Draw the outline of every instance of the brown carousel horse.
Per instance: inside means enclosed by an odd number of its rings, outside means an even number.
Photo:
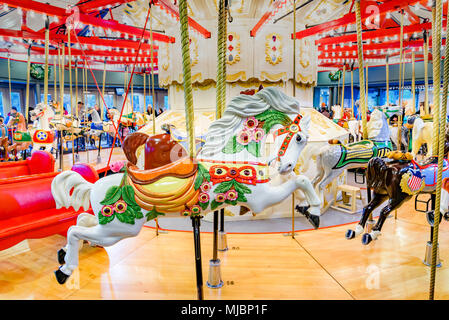
[[[15,160],[17,159],[17,144],[13,144],[11,145],[7,136],[5,137],[1,137],[0,140],[0,161],[5,162],[5,161],[9,161],[11,158],[11,153]]]
[[[419,193],[434,193],[436,189],[437,172],[438,170],[437,157],[431,157],[421,164],[416,163],[410,153],[403,154],[397,151],[393,151],[388,156],[394,160],[389,163],[378,157],[373,158],[368,162],[367,173],[367,189],[373,191],[373,198],[363,209],[362,217],[354,230],[350,229],[346,232],[346,239],[352,239],[361,234],[371,213],[381,204],[388,199],[387,205],[383,207],[376,223],[371,232],[363,234],[362,239],[362,243],[366,245],[379,236],[383,225],[386,219],[391,212],[401,207],[403,203]],[[443,173],[443,179],[449,178],[449,162],[444,158]],[[446,137],[444,154],[449,153],[449,133],[446,131]]]

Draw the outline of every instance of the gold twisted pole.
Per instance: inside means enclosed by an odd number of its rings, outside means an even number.
[[[413,96],[412,103],[414,109],[412,110],[416,111],[416,107],[415,90],[415,54],[412,50],[411,60],[412,58],[412,76],[411,91]]]
[[[402,9],[401,11],[400,33],[400,52],[399,73],[399,86],[398,90],[399,94],[399,102],[400,112],[398,116],[398,125],[397,148],[400,152],[401,148],[401,129],[403,120],[402,113],[403,115],[402,96],[403,74],[403,69],[405,69],[405,66],[403,64],[403,60],[404,56],[403,51],[403,35],[404,15]]]
[[[446,125],[446,111],[449,80],[449,59],[447,58],[449,53],[449,48],[447,42],[446,45],[444,67],[443,96],[442,106],[440,103],[440,84],[441,80],[440,76],[441,46],[442,12],[442,1],[438,0],[434,2],[435,14],[433,22],[435,25],[433,43],[433,56],[434,100],[434,114],[439,113],[439,125],[434,120],[434,127],[439,134],[439,141],[434,140],[434,154],[438,144],[438,165],[434,221],[432,245],[432,253],[430,279],[429,300],[434,300],[435,281],[436,271],[436,264],[438,249],[438,241],[440,213],[442,178]],[[446,30],[446,40],[448,33]],[[433,138],[437,139],[437,135]]]
[[[45,56],[44,75],[44,104],[48,106],[48,65],[49,45],[49,21],[48,16],[46,17],[45,28],[46,28],[45,33]]]
[[[71,28],[69,23],[68,30],[68,52],[69,76],[69,86],[70,100],[71,110],[75,104],[74,105],[73,99],[72,80],[72,65],[71,46]],[[73,145],[72,143],[72,147],[73,149]],[[73,152],[72,150],[72,154],[73,156]],[[63,116],[63,115],[64,114],[60,115]],[[104,96],[104,91],[103,94]]]
[[[25,100],[26,98],[25,109],[25,115],[27,123],[28,123],[29,104],[29,100],[30,84],[30,73],[31,55],[31,44],[28,49],[27,69],[27,74],[26,91],[26,95]]]
[[[430,114],[429,109],[429,102],[428,89],[429,85],[428,80],[428,51],[429,47],[427,33],[428,32],[424,31],[424,42],[423,46],[424,56],[424,72],[425,88],[424,115],[427,116]]]
[[[341,94],[341,113],[343,117],[344,109],[344,99],[345,91],[344,93],[345,87],[345,77],[346,69],[346,65],[344,62],[343,67],[342,83]]]
[[[367,126],[367,120],[365,92],[364,88],[365,88],[364,72],[363,63],[363,55],[362,32],[361,19],[360,4],[360,0],[356,0],[355,3],[356,20],[357,36],[358,61],[359,69],[359,75],[360,89],[361,87],[360,94],[360,105],[362,113],[362,121],[363,135],[363,139],[368,139]]]
[[[151,58],[150,56],[151,62],[151,86],[152,94],[151,92],[152,98],[152,116],[153,134],[157,133],[156,132],[156,110],[155,105],[156,107],[156,100],[154,86],[155,88],[154,73],[153,47],[154,45],[153,39],[152,18],[152,12],[150,7],[150,29],[151,49]],[[157,233],[158,235],[158,229],[156,229]],[[157,218],[156,223],[158,226],[157,222]]]
[[[179,0],[179,7],[180,23],[181,35],[182,55],[183,75],[184,97],[185,104],[186,124],[186,128],[189,139],[189,156],[194,157],[196,153],[195,146],[194,119],[193,98],[191,78],[191,67],[189,43],[188,17],[187,10],[187,4],[186,0]]]
[[[439,120],[439,112],[440,104],[439,106],[440,94],[441,70],[440,71],[441,51],[440,47],[441,45],[441,8],[438,8],[440,1],[433,1],[432,14],[433,18],[432,23],[432,40],[433,72],[433,104],[434,108],[433,112],[433,139],[432,152],[434,156],[437,156],[438,150],[438,144],[439,130],[438,126]]]
[[[103,77],[102,90],[102,95],[104,98],[105,92],[106,74],[106,58],[104,61]],[[100,99],[101,111],[101,119],[103,122],[104,118],[104,107],[105,107],[104,103],[104,99]],[[107,105],[106,108],[108,108]]]
[[[387,54],[386,59],[386,105],[388,109],[389,103],[389,57]]]
[[[225,49],[223,33],[224,33],[224,28],[225,20],[224,22],[225,3],[224,5],[225,0],[219,0],[218,24],[217,41],[217,69],[216,92],[216,119],[221,118],[223,109],[222,106],[222,102],[223,97],[222,92],[224,87],[223,82],[224,77],[223,72],[223,65],[225,62]]]

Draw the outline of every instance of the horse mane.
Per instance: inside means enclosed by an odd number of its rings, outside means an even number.
[[[245,119],[249,117],[258,115],[271,108],[288,115],[295,115],[299,113],[299,102],[295,99],[285,94],[279,89],[275,87],[270,87],[262,90],[253,95],[240,95],[232,99],[227,106],[222,117],[212,123],[206,135],[205,143],[201,151],[198,156],[210,156],[221,153],[222,148],[228,140],[242,125]]]

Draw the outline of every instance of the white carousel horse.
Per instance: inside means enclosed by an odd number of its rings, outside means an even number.
[[[334,179],[340,175],[346,169],[364,167],[372,157],[384,157],[388,151],[391,151],[390,132],[386,115],[377,108],[371,114],[370,120],[367,124],[368,134],[368,140],[364,140],[346,145],[339,144],[329,144],[321,148],[314,146],[307,147],[301,155],[299,162],[303,167],[301,171],[306,172],[310,164],[312,159],[316,158],[317,174],[313,180],[314,187],[321,191]]]
[[[424,120],[420,117],[416,117],[413,119],[409,120],[413,121],[412,138],[412,148],[411,153],[415,158],[417,154],[422,145],[425,143],[427,144],[427,154],[432,156],[433,152],[433,145],[432,141],[433,133],[433,121],[428,122],[424,122]]]
[[[320,201],[308,177],[292,175],[299,155],[307,144],[310,116],[300,116],[298,101],[286,95],[276,88],[266,88],[253,96],[240,95],[231,100],[224,113],[222,118],[213,122],[206,136],[206,142],[195,159],[190,159],[180,144],[171,140],[169,133],[150,137],[138,132],[130,138],[143,137],[139,143],[129,143],[134,149],[128,150],[127,138],[124,143],[124,150],[129,160],[123,168],[125,172],[103,177],[93,184],[88,182],[76,172],[66,171],[56,176],[52,183],[52,191],[57,208],[73,206],[77,211],[81,206],[86,210],[92,206],[95,217],[88,226],[73,226],[68,230],[66,247],[58,252],[59,261],[62,265],[55,273],[58,283],[64,283],[78,265],[79,240],[88,240],[92,245],[110,246],[125,238],[137,236],[144,223],[161,215],[173,215],[178,216],[203,215],[228,205],[243,205],[256,214],[284,200],[296,190],[302,189],[310,206],[309,212],[318,217],[320,213]],[[278,165],[277,172],[283,175],[291,175],[291,179],[279,185],[271,185],[267,161],[274,159]],[[275,132],[275,145],[279,148],[275,155],[264,156],[266,136],[271,132]],[[145,144],[143,161],[136,160],[135,149]]]
[[[33,143],[33,147],[32,152],[42,149],[50,153],[54,147],[55,150],[57,147],[54,131],[50,126],[50,121],[55,117],[55,112],[53,108],[43,103],[39,103],[34,109],[30,111],[30,118],[35,124],[31,130],[31,134]]]
[[[348,124],[348,129],[349,133],[353,136],[354,140],[354,142],[360,141],[362,138],[362,121],[360,120],[350,120],[346,123]]]
[[[333,112],[333,118],[334,120],[338,120],[342,117],[342,113],[341,106],[339,105],[335,105],[331,107],[331,108]]]

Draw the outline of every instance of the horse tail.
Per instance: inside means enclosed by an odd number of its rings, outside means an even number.
[[[90,205],[90,194],[93,184],[85,180],[79,173],[68,170],[57,175],[53,180],[51,186],[51,191],[55,201],[57,209],[64,207],[66,208],[73,207],[77,212],[81,206],[86,210],[88,210]]]
[[[378,157],[376,157],[371,159],[368,163],[367,170],[367,187],[373,189],[377,189],[381,188],[384,181],[385,181],[384,178],[388,168],[385,162],[385,161]]]
[[[123,142],[123,146],[122,148],[125,154],[128,161],[135,165],[137,164],[137,157],[136,152],[139,147],[144,144],[149,137],[147,134],[140,132],[135,132],[125,137]]]

